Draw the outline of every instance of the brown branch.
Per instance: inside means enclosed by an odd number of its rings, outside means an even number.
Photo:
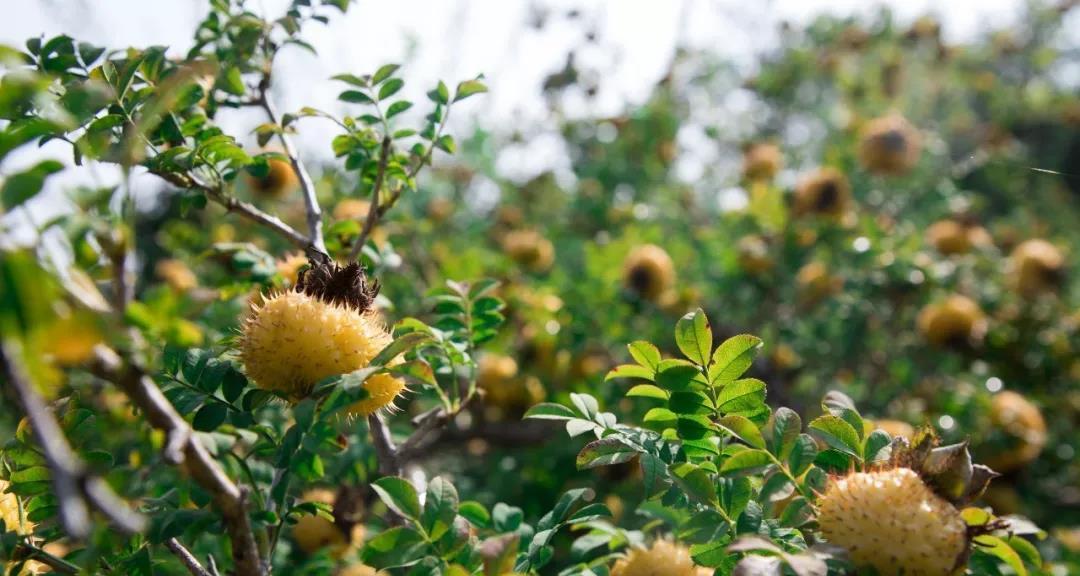
[[[222,206],[228,211],[269,229],[281,236],[300,249],[305,250],[312,246],[312,241],[306,236],[296,230],[275,216],[268,214],[251,204],[237,199],[226,194],[220,189],[204,184],[185,174],[178,173],[162,172],[151,170],[151,172],[178,187],[188,189],[198,189],[205,193],[209,199]]]
[[[304,196],[308,234],[312,247],[323,254],[327,254],[322,231],[322,215],[312,178],[301,161],[296,147],[286,132],[286,128],[280,124],[280,118],[275,107],[269,97],[270,76],[268,73],[260,85],[259,101],[270,121],[279,127],[278,136],[284,150],[298,178]]]
[[[175,538],[169,538],[163,543],[181,562],[193,576],[212,576],[210,572],[205,569],[194,555]]]
[[[67,534],[78,541],[90,536],[93,527],[89,517],[91,509],[99,511],[120,531],[129,534],[139,533],[146,528],[146,519],[120,499],[102,479],[91,474],[83,461],[72,449],[55,417],[33,385],[20,361],[21,347],[14,339],[4,339],[0,345],[0,363],[4,377],[29,421],[35,437],[40,445],[50,472],[54,491],[58,504],[60,520]]]
[[[386,205],[380,203],[380,194],[385,178],[385,174],[391,151],[392,138],[386,134],[382,141],[375,180],[373,184],[370,207],[361,231],[350,252],[350,260],[357,260],[366,242],[378,221],[389,209],[400,195],[400,190],[389,199]]]
[[[376,412],[369,416],[368,420],[379,466],[379,473],[384,476],[395,476],[400,475],[402,470],[389,429],[380,414]]]
[[[79,567],[40,548],[23,541],[19,541],[16,546],[20,549],[25,550],[26,558],[44,564],[57,573],[64,574],[76,574],[80,572]]]
[[[222,517],[231,542],[236,574],[243,576],[264,576],[267,572],[260,559],[256,542],[247,512],[247,491],[233,482],[194,434],[189,425],[180,415],[149,376],[139,367],[117,355],[111,348],[100,345],[95,350],[95,358],[90,370],[96,375],[117,384],[145,415],[149,423],[166,434],[165,459],[174,463],[183,462],[194,481],[212,495],[215,506]]]

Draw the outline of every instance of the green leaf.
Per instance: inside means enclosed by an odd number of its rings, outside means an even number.
[[[439,81],[436,88],[428,92],[427,97],[437,104],[442,105],[448,104],[449,98],[449,92],[447,87],[443,81]]]
[[[718,421],[719,425],[753,448],[764,449],[766,445],[763,437],[758,427],[746,417],[735,414],[729,414]]]
[[[3,205],[4,210],[9,211],[19,206],[39,193],[43,187],[46,178],[51,175],[62,170],[64,166],[59,162],[52,159],[40,162],[30,169],[10,176],[3,183],[2,189],[0,189],[0,201]]]
[[[662,389],[654,385],[646,384],[642,384],[633,386],[625,395],[628,397],[644,397],[667,401],[668,399],[668,393]]]
[[[381,83],[392,75],[401,67],[397,64],[386,64],[379,68],[371,78],[371,82],[376,85]]]
[[[440,476],[433,479],[429,482],[421,520],[421,524],[431,540],[437,540],[449,530],[458,511],[459,499],[457,491],[451,483]]]
[[[356,90],[347,90],[338,95],[338,99],[342,101],[351,103],[370,104],[374,102],[366,93]]]
[[[677,345],[684,355],[693,362],[704,367],[708,363],[710,354],[712,350],[712,334],[709,322],[703,310],[700,308],[685,315],[677,322],[675,330],[675,337]]]
[[[865,442],[864,461],[869,462],[884,462],[888,460],[891,454],[891,443],[892,439],[886,431],[878,429],[868,435]]]
[[[480,528],[486,528],[490,526],[491,522],[491,516],[487,509],[479,502],[471,501],[460,502],[458,509],[458,513],[473,525]]]
[[[693,499],[705,504],[714,506],[718,504],[714,485],[707,472],[699,467],[689,463],[679,463],[668,466],[669,475],[684,492]]]
[[[239,69],[235,67],[229,67],[221,78],[218,87],[230,94],[235,95],[243,95],[245,91],[242,75]]]
[[[752,378],[747,378],[729,382],[720,391],[717,397],[717,406],[722,414],[734,413],[744,415],[751,419],[765,408],[766,384],[760,380]]]
[[[715,386],[737,379],[750,367],[757,352],[762,345],[762,340],[755,336],[743,334],[732,337],[721,343],[713,353],[708,372],[710,383]]]
[[[432,340],[432,336],[428,333],[416,331],[404,334],[396,338],[373,358],[368,364],[370,366],[383,366],[387,364],[395,358],[404,353],[413,349],[422,344]]]
[[[635,341],[628,345],[629,352],[635,361],[640,365],[649,369],[655,374],[662,359],[661,354],[657,347],[651,343],[646,341]]]
[[[610,371],[605,377],[605,381],[620,378],[634,378],[652,381],[654,377],[654,373],[646,367],[634,364],[625,364],[616,367]]]
[[[661,408],[657,407],[648,411],[643,418],[643,422],[665,427],[669,427],[674,426],[678,419],[678,415],[672,411],[666,408]]]
[[[861,444],[859,436],[850,423],[839,417],[831,415],[824,415],[811,422],[808,429],[829,446],[853,457],[860,458],[861,450]]]
[[[975,549],[983,553],[996,557],[1007,564],[1018,576],[1027,576],[1028,572],[1019,554],[1004,540],[996,536],[989,534],[985,534],[975,537],[973,542]]]
[[[371,486],[386,505],[402,517],[418,520],[421,514],[421,510],[418,495],[412,484],[406,479],[394,476],[377,479]]]
[[[568,420],[577,418],[577,414],[571,409],[563,405],[552,403],[541,403],[531,407],[524,415],[524,419],[559,420]]]
[[[426,546],[426,542],[421,534],[412,528],[400,526],[383,531],[366,543],[360,557],[364,563],[375,566],[394,566],[406,564],[416,560],[421,557]]]
[[[765,467],[773,463],[769,454],[763,450],[748,449],[737,452],[725,460],[721,466],[720,471],[723,474],[731,474],[735,473],[746,474],[756,472]]]
[[[796,477],[798,477],[808,470],[815,460],[818,452],[816,443],[812,437],[807,434],[799,434],[787,459],[789,471]]]
[[[668,483],[665,463],[659,458],[649,453],[645,453],[640,456],[640,464],[642,471],[642,480],[646,498],[651,498],[664,490]]]
[[[412,103],[408,101],[401,101],[395,102],[389,106],[386,115],[387,119],[392,118],[397,115],[411,108],[412,107]]]
[[[404,81],[398,78],[393,78],[386,81],[380,88],[378,94],[379,100],[383,100],[397,93],[404,85]]]
[[[599,413],[599,406],[597,400],[592,396],[588,394],[576,393],[571,392],[570,397],[571,401],[580,413],[588,419],[594,418]]]
[[[216,402],[212,402],[205,405],[197,411],[192,422],[192,426],[195,430],[207,432],[212,431],[219,427],[225,420],[229,409],[224,405]]]
[[[638,450],[626,444],[614,435],[588,443],[579,453],[576,460],[577,469],[586,469],[629,462],[639,454]]]
[[[462,82],[458,85],[454,99],[455,102],[463,100],[475,94],[487,92],[488,90],[487,86],[479,80],[470,80]]]
[[[771,449],[772,453],[782,460],[788,457],[802,429],[801,417],[794,411],[786,407],[780,407],[774,413],[772,418]]]
[[[660,369],[657,373],[656,382],[660,387],[668,390],[677,391],[685,390],[691,387],[692,383],[700,374],[698,368],[689,364],[668,364],[662,363]]]
[[[50,479],[48,468],[44,466],[35,466],[12,472],[9,479],[12,484],[20,484],[34,482],[44,482]]]

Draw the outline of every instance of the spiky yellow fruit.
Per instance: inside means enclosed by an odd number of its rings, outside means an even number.
[[[953,573],[967,549],[966,525],[955,507],[934,493],[913,470],[905,467],[878,471],[853,473],[832,480],[819,502],[818,520],[823,534],[830,543],[846,549],[853,563],[860,568],[874,568],[880,576],[946,576]]]
[[[306,553],[313,554],[323,549],[328,549],[337,556],[343,555],[350,547],[359,543],[363,537],[363,529],[361,525],[354,526],[350,534],[346,534],[341,528],[332,521],[324,517],[311,514],[306,514],[299,517],[296,524],[292,528],[292,536],[298,547]],[[326,489],[313,489],[304,493],[301,498],[305,502],[312,502],[325,504],[333,506],[337,497],[333,491]]]
[[[337,576],[380,576],[386,573],[377,570],[374,568],[364,564],[354,564],[344,568],[337,573]]]
[[[745,149],[743,159],[743,176],[749,180],[771,180],[779,171],[783,164],[782,152],[776,145],[769,143],[755,143]]]
[[[991,422],[1010,437],[1011,447],[989,455],[986,464],[1000,472],[1007,472],[1015,470],[1029,463],[1038,457],[1047,441],[1047,425],[1039,408],[1022,395],[1012,391],[1002,391],[993,397],[991,403]]]
[[[710,572],[694,565],[688,548],[666,540],[656,540],[649,549],[635,548],[631,549],[627,556],[617,561],[611,570],[611,576],[697,576]]]
[[[675,283],[675,270],[673,261],[664,249],[654,244],[646,244],[635,247],[628,255],[624,261],[623,268],[623,277],[626,288],[636,293],[643,298],[657,303],[661,296],[668,292]]]
[[[333,218],[338,221],[351,220],[362,220],[366,218],[370,210],[370,202],[360,199],[348,198],[340,201],[334,208],[332,214]]]
[[[290,162],[279,158],[270,158],[268,162],[268,171],[266,175],[260,178],[248,175],[247,182],[251,189],[259,195],[271,198],[281,198],[296,189],[299,182],[294,169]]]
[[[921,137],[917,130],[900,114],[891,114],[870,120],[863,128],[860,135],[859,150],[859,160],[863,167],[870,172],[881,175],[902,175],[911,170],[918,161],[921,153]]]
[[[947,345],[961,345],[980,338],[985,329],[985,319],[982,310],[975,301],[965,296],[955,294],[938,303],[931,304],[923,308],[917,319],[919,330],[930,343],[940,346]]]
[[[156,263],[155,268],[155,275],[169,286],[173,290],[180,293],[188,292],[198,286],[198,279],[189,267],[182,261],[175,259],[164,259]]]
[[[813,215],[833,217],[840,217],[848,210],[851,203],[851,191],[849,183],[844,174],[835,168],[824,167],[811,172],[800,180],[795,191],[793,206],[794,213],[801,216],[806,215]]]
[[[520,265],[532,271],[541,272],[548,270],[554,262],[555,256],[554,247],[550,240],[534,230],[517,230],[507,233],[504,237],[502,243],[504,252]]]
[[[1065,263],[1063,254],[1054,244],[1042,239],[1032,239],[1023,242],[1014,249],[1010,257],[1011,276],[1014,280],[1015,288],[1022,294],[1029,296],[1052,290],[1061,284]]]
[[[375,356],[392,341],[392,337],[371,305],[378,290],[377,285],[368,288],[362,269],[355,263],[343,268],[328,262],[315,265],[301,274],[295,289],[270,295],[260,304],[254,304],[243,328],[240,355],[247,374],[259,388],[277,392],[291,400],[299,400],[308,396],[316,383],[325,378],[365,368]],[[406,386],[403,380],[384,373],[368,377],[364,384],[369,396],[347,408],[348,414],[365,417],[391,404]]]
[[[796,275],[796,282],[799,289],[799,299],[805,305],[812,305],[837,292],[843,287],[843,278],[833,276],[823,262],[813,261],[800,268]]]

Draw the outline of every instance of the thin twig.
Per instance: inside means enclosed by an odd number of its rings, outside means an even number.
[[[397,448],[397,457],[400,462],[406,462],[416,457],[422,442],[432,433],[446,425],[450,420],[452,416],[446,412],[444,408],[439,407],[422,415],[417,422],[417,427],[403,443]]]
[[[227,210],[273,231],[287,240],[295,246],[304,250],[312,246],[312,241],[306,236],[293,228],[275,216],[266,213],[253,205],[226,194],[218,188],[204,184],[186,174],[152,171],[150,172],[179,187],[189,189],[197,189],[203,191],[209,199],[221,205]]]
[[[163,543],[181,562],[193,576],[211,576],[211,573],[205,569],[194,555],[175,538],[169,538]]]
[[[294,144],[286,132],[286,128],[280,124],[280,117],[269,96],[270,75],[268,73],[260,86],[259,101],[271,122],[279,127],[278,136],[284,150],[298,178],[304,196],[309,240],[313,248],[327,255],[322,230],[322,215],[313,181],[301,160]]]
[[[389,208],[390,201],[384,209],[380,199],[381,190],[385,179],[385,174],[391,151],[392,138],[387,134],[382,141],[375,180],[373,184],[370,207],[361,231],[350,252],[350,260],[356,260],[359,256],[362,249],[378,221]]]
[[[116,383],[145,415],[150,425],[166,433],[165,459],[175,463],[184,462],[186,468],[197,484],[212,495],[215,507],[221,515],[230,539],[236,575],[245,576],[264,576],[267,570],[261,561],[247,510],[247,490],[233,482],[194,434],[190,426],[179,414],[150,377],[129,359],[121,357],[110,348],[100,345],[95,350],[95,357],[90,370],[100,378]]]
[[[49,470],[58,504],[60,521],[68,535],[77,540],[85,539],[91,534],[93,526],[90,520],[90,509],[98,510],[119,530],[128,534],[140,533],[146,526],[146,519],[120,499],[103,480],[90,474],[84,462],[72,449],[55,417],[33,385],[20,361],[21,349],[19,343],[11,339],[4,339],[0,345],[0,362],[6,382],[10,386],[29,421],[35,437],[42,448]]]
[[[77,574],[79,571],[79,567],[36,546],[31,545],[24,541],[19,541],[16,546],[25,550],[27,554],[26,558],[44,564],[57,573],[66,574]]]
[[[380,474],[387,476],[399,475],[401,470],[396,451],[389,429],[379,413],[370,414],[368,421],[378,461]]]

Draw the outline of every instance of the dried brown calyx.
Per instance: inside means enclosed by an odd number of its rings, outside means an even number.
[[[369,282],[362,266],[356,261],[342,267],[324,254],[312,252],[309,255],[310,268],[300,271],[295,289],[298,292],[317,298],[326,303],[348,307],[359,313],[365,312],[371,308],[380,289],[377,279]]]

